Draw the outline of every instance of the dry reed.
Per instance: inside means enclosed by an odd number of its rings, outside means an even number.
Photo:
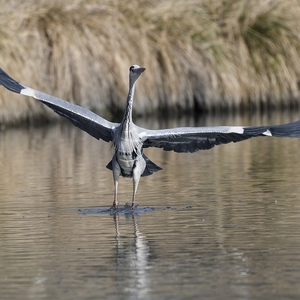
[[[0,25],[0,66],[16,79],[24,84],[84,106],[102,114],[108,112],[115,114],[121,111],[125,104],[128,81],[128,67],[134,63],[147,67],[147,71],[139,82],[134,108],[136,114],[145,114],[159,110],[183,112],[190,110],[206,111],[236,109],[253,107],[260,108],[296,106],[299,98],[300,44],[300,4],[298,0],[181,0],[139,1],[55,0],[7,1],[1,0]],[[0,123],[12,123],[39,118],[52,118],[56,115],[49,112],[43,105],[39,105],[33,100],[23,99],[0,88]]]

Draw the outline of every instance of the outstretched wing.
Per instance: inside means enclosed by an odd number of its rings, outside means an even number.
[[[41,102],[46,105],[58,114],[66,118],[70,121],[76,126],[90,134],[92,136],[98,139],[101,139],[107,142],[112,141],[115,128],[120,124],[110,122],[94,113],[89,110],[61,99],[41,92],[25,86],[17,82],[1,69],[0,70],[0,84],[10,91],[35,98]]]
[[[300,137],[300,121],[295,122],[282,125],[270,126],[244,127],[236,126],[204,127],[187,127],[158,130],[150,130],[139,128],[139,135],[143,142],[143,148],[152,147],[162,148],[167,151],[173,150],[176,152],[195,152],[199,150],[205,150],[210,149],[216,145],[225,144],[232,142],[239,142],[248,139],[252,137],[263,136],[290,137]]]

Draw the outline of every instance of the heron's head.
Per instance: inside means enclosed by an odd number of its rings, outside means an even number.
[[[132,65],[131,67],[130,65],[129,72],[129,76],[131,84],[133,84],[141,75],[146,69],[147,68],[141,67],[138,65]]]

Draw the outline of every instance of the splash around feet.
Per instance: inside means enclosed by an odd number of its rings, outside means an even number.
[[[142,213],[155,211],[155,208],[151,207],[139,207],[138,208],[139,204],[138,202],[132,209],[132,205],[131,203],[127,203],[123,206],[118,206],[117,208],[113,207],[107,208],[100,208],[82,209],[78,209],[79,212],[83,214],[108,214],[112,215],[119,214],[138,214]]]

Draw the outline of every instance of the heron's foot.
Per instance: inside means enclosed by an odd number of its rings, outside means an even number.
[[[131,203],[131,207],[130,207],[132,210],[137,208],[138,207],[140,203],[138,202],[139,203],[135,202],[133,203]]]
[[[124,206],[124,209],[129,209],[133,210],[140,204],[138,203],[134,203],[130,202],[132,203],[127,202]]]

